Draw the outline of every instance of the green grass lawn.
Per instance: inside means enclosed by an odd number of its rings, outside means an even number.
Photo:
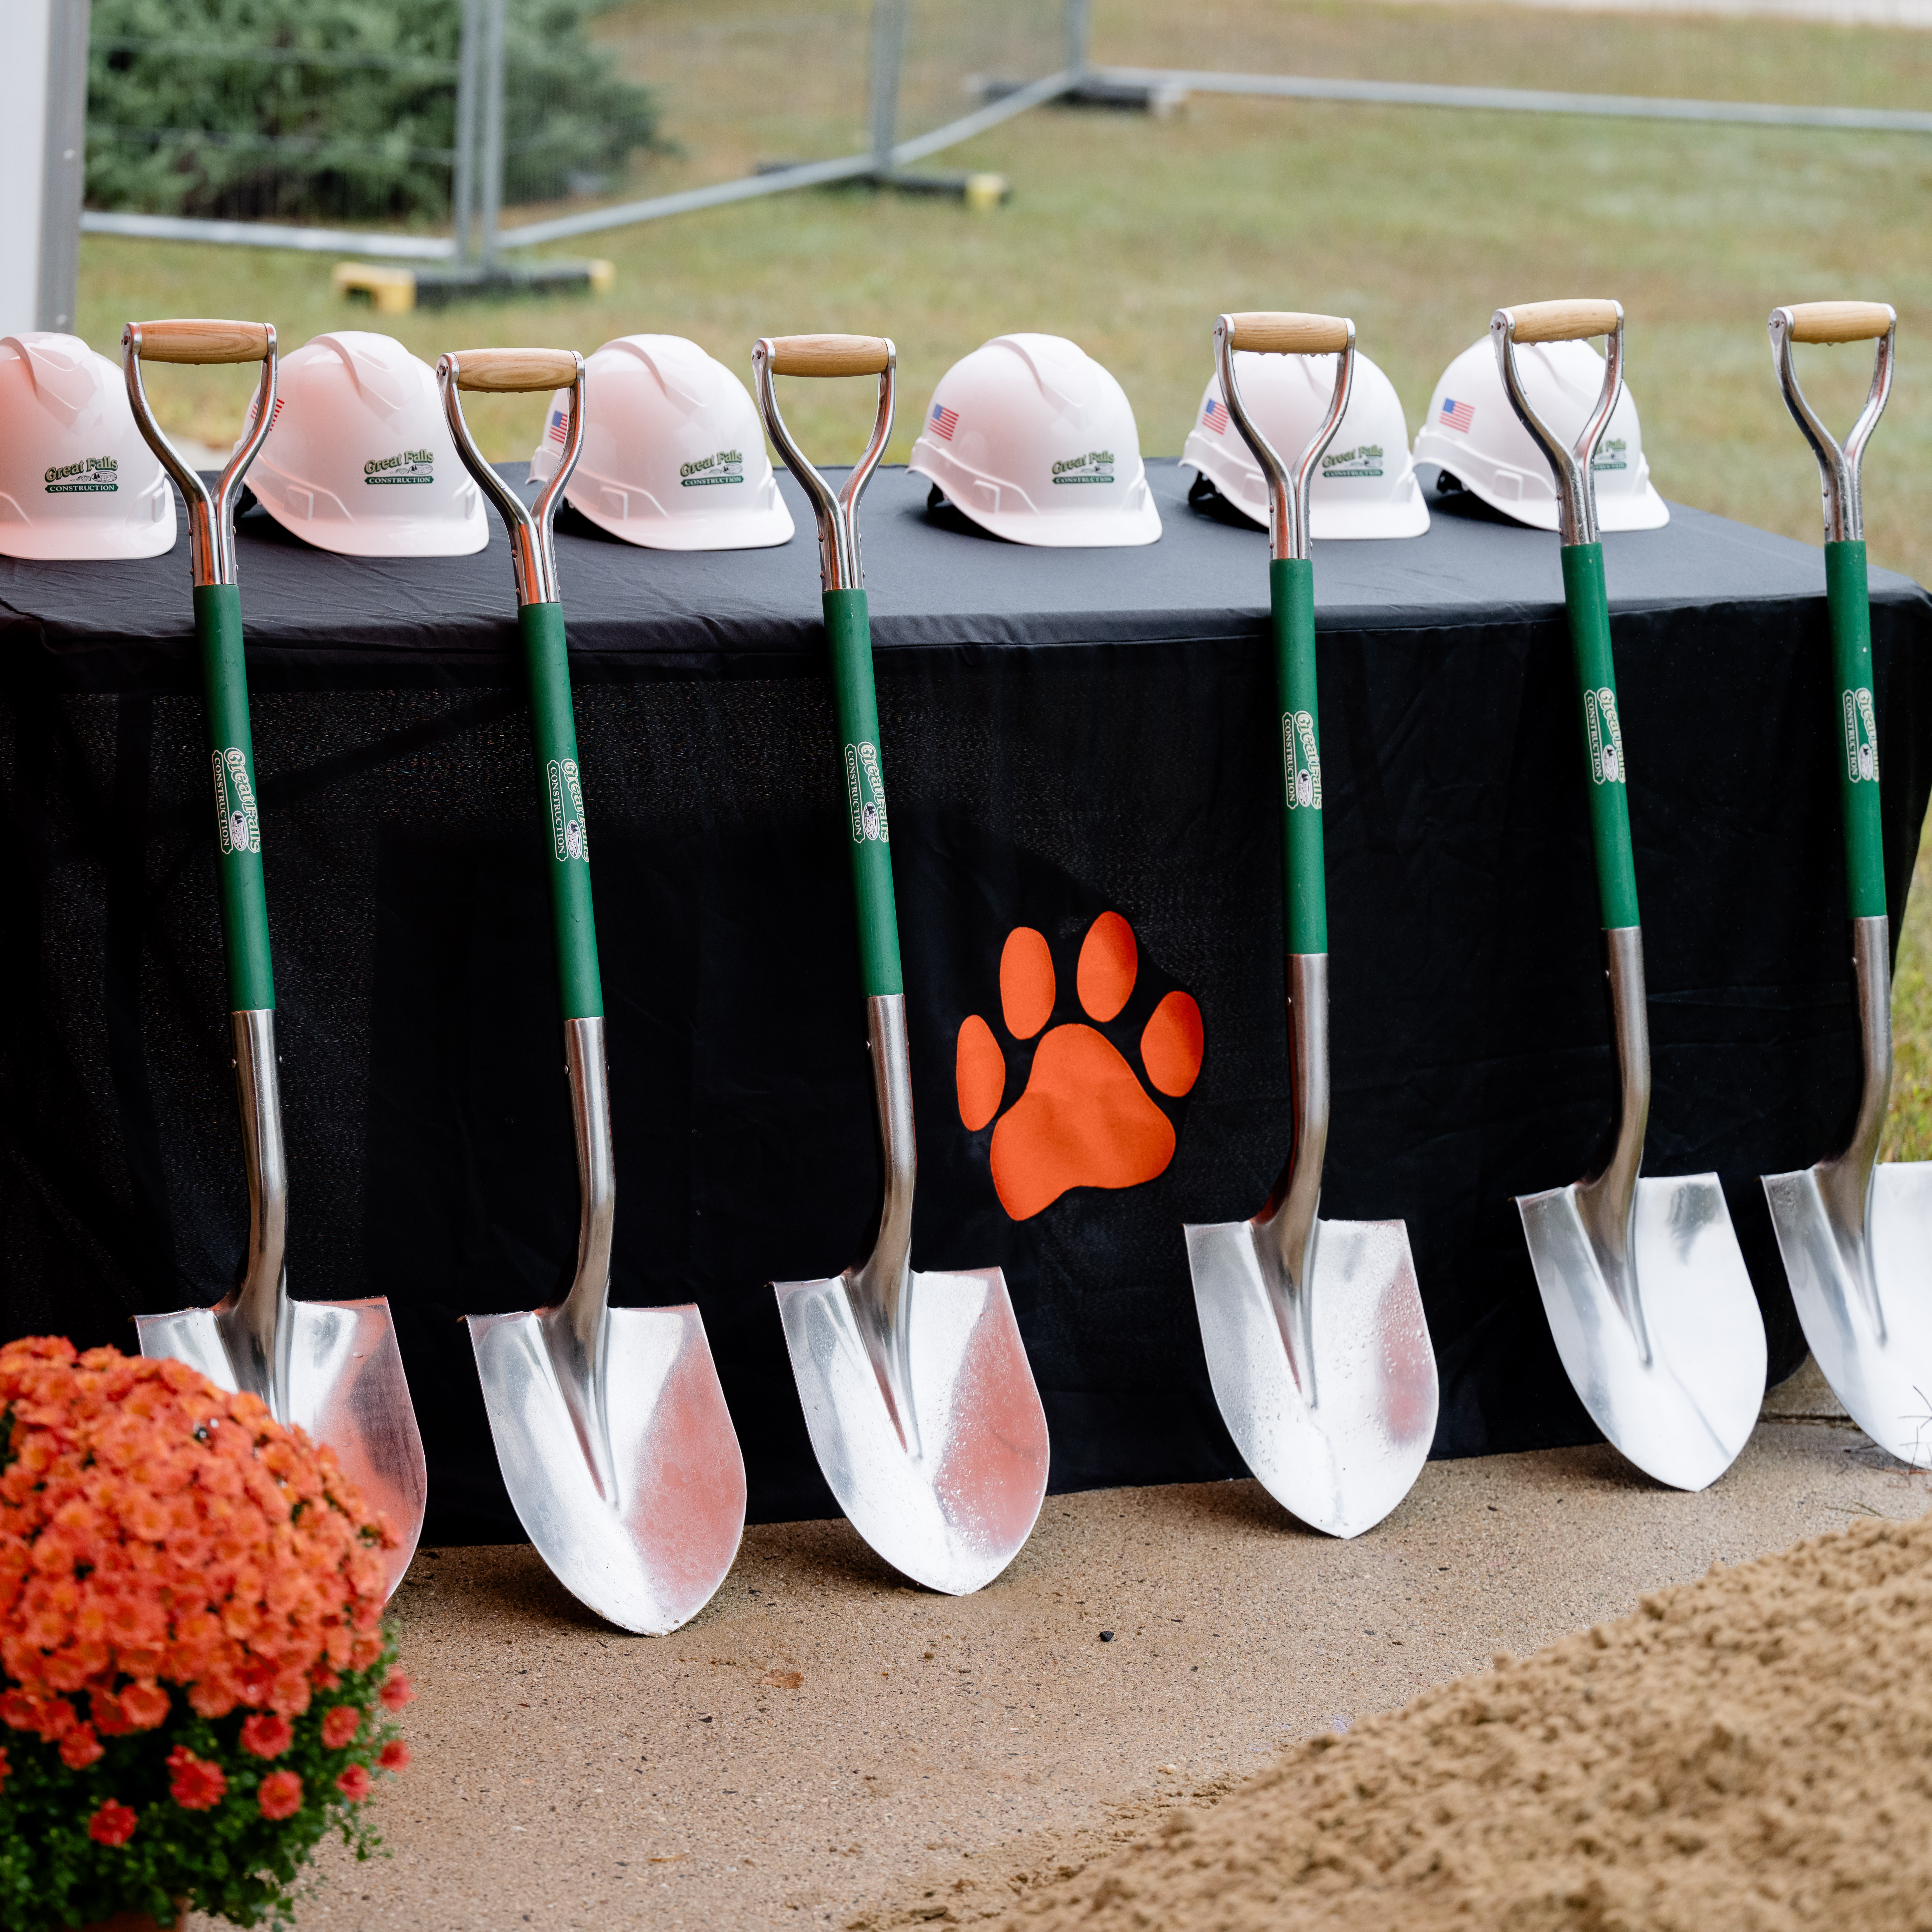
[[[952,360],[1003,328],[1067,334],[1114,370],[1134,402],[1147,454],[1178,453],[1209,370],[1209,326],[1222,308],[1294,306],[1348,312],[1415,420],[1443,366],[1480,334],[1497,304],[1571,292],[1617,296],[1628,312],[1628,371],[1656,481],[1665,495],[1818,543],[1816,470],[1776,394],[1763,321],[1774,303],[1852,295],[1891,300],[1900,312],[1901,361],[1891,408],[1866,465],[1867,530],[1874,562],[1932,578],[1932,256],[1924,247],[1932,146],[1924,137],[1570,119],[1202,97],[1174,118],[1049,110],[1010,122],[932,164],[998,170],[1015,182],[1013,200],[997,214],[852,188],[778,197],[593,238],[618,272],[608,297],[421,313],[384,324],[418,353],[507,341],[578,347],[640,329],[687,334],[741,372],[758,334],[841,328],[892,334],[906,388],[889,460],[902,460],[931,386]],[[1100,0],[1093,52],[1098,61],[1778,100],[1922,106],[1932,94],[1932,35],[1768,21],[1666,20],[1473,8],[1201,0],[1187,9]],[[790,131],[802,152],[844,152],[854,114],[851,88],[812,80],[799,10],[772,0],[650,0],[602,23],[628,68],[664,86],[668,130],[684,152],[641,164],[632,187],[651,194],[740,171]],[[331,295],[326,258],[89,238],[82,248],[81,332],[110,352],[130,316],[230,314],[269,318],[290,347],[331,326],[374,325]],[[1923,856],[1899,960],[1892,1157],[1932,1157],[1932,892]],[[212,443],[235,434],[246,380],[235,371],[160,370],[152,386],[165,422]],[[836,461],[860,447],[871,407],[858,384],[805,386],[787,404],[805,446]],[[1870,372],[1864,350],[1810,350],[1802,373],[1830,421],[1849,424]],[[534,399],[476,398],[471,417],[494,456],[526,455],[542,413]],[[810,106],[794,128],[747,135],[731,104],[797,98]],[[821,10],[850,40],[858,0]],[[721,58],[680,57],[711,36]]]

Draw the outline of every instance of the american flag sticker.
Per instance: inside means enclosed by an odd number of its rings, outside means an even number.
[[[1473,404],[1445,397],[1440,412],[1439,420],[1444,426],[1465,434],[1468,432],[1473,417]]]
[[[1217,398],[1210,396],[1206,400],[1202,418],[1203,423],[1218,434],[1225,434],[1230,421],[1229,413],[1225,404]]]
[[[950,442],[952,439],[958,421],[958,412],[953,410],[945,408],[935,400],[932,407],[928,425],[940,439]]]
[[[548,440],[560,446],[566,441],[567,411],[562,408],[556,408],[551,412],[548,432]]]

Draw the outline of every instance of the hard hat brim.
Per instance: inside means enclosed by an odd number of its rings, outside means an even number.
[[[767,508],[696,517],[614,518],[580,501],[567,488],[564,496],[576,513],[608,534],[635,547],[680,552],[724,551],[776,547],[789,542],[796,532],[794,521],[781,497]]]
[[[1314,502],[1310,507],[1310,536],[1316,541],[1407,540],[1426,533],[1430,526],[1430,513],[1419,486],[1393,503],[1358,506]]]
[[[1560,523],[1558,505],[1553,499],[1507,499],[1490,488],[1478,482],[1433,452],[1418,449],[1418,460],[1432,462],[1455,476],[1466,492],[1514,522],[1543,532],[1557,532]],[[1647,478],[1640,494],[1598,497],[1598,519],[1600,530],[1612,534],[1664,527],[1670,521],[1669,506]]]
[[[1614,532],[1654,529],[1668,525],[1670,516],[1669,506],[1653,485],[1646,482],[1641,496],[1598,498],[1598,522],[1602,530]]]
[[[1317,541],[1405,540],[1426,534],[1431,524],[1425,496],[1411,471],[1411,488],[1394,501],[1354,506],[1312,498],[1310,509],[1311,538]],[[1189,453],[1182,458],[1183,466],[1192,468],[1214,485],[1222,502],[1258,530],[1268,528],[1265,502],[1258,506],[1244,492],[1238,494],[1218,475]]]
[[[25,561],[82,562],[146,560],[167,554],[177,542],[179,518],[172,510],[168,517],[141,526],[89,526],[82,520],[33,525],[0,524],[0,556]]]
[[[310,547],[338,555],[372,559],[426,558],[472,555],[486,548],[490,539],[488,516],[479,501],[473,514],[458,520],[446,519],[346,523],[312,518],[294,519],[285,514],[272,500],[256,492],[256,500],[277,525]]]
[[[916,441],[908,462],[908,472],[921,476],[940,488],[951,506],[971,524],[1004,540],[1030,547],[1084,548],[1144,546],[1160,540],[1162,528],[1158,508],[1142,476],[1144,499],[1138,510],[1046,514],[1030,511],[1007,512],[980,511],[958,501],[950,489],[951,461],[946,452],[934,452],[923,435]]]
[[[1082,548],[1145,546],[1158,541],[1163,532],[1158,511],[1150,494],[1138,510],[1125,512],[1076,513],[1050,516],[1025,513],[983,513],[954,506],[970,521],[1004,540],[1030,547]]]

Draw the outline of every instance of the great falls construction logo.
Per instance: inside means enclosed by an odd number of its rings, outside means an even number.
[[[1592,472],[1624,470],[1628,466],[1628,445],[1624,439],[1609,439],[1601,442],[1592,463]]]
[[[1849,781],[1853,783],[1878,782],[1878,762],[1875,711],[1872,694],[1868,688],[1857,688],[1842,693]]]
[[[1282,726],[1285,794],[1287,808],[1321,810],[1322,801],[1322,772],[1314,718],[1306,710],[1282,714]]]
[[[890,830],[880,761],[876,746],[868,742],[844,746],[844,766],[848,781],[851,835],[855,844],[872,841],[890,844]]]
[[[1156,1179],[1171,1164],[1177,1147],[1176,1124],[1153,1094],[1184,1100],[1198,1081],[1205,1050],[1202,1016],[1193,996],[1177,988],[1161,997],[1138,1025],[1125,1017],[1143,974],[1136,940],[1127,920],[1109,910],[1093,920],[1081,944],[1073,976],[1073,998],[1082,1017],[1051,1023],[1063,1005],[1061,982],[1048,939],[1034,927],[1016,926],[1006,938],[999,964],[1000,1020],[1008,1045],[981,1015],[970,1014],[958,1028],[955,1082],[962,1124],[974,1136],[992,1125],[987,1154],[995,1192],[1011,1221],[1030,1220],[1075,1188],[1128,1189]],[[1034,1041],[1017,1096],[1001,1112],[1012,1084],[1007,1062]]]
[[[1614,692],[1608,687],[1585,692],[1584,703],[1591,775],[1594,782],[1606,784],[1625,782],[1623,748]]]
[[[245,755],[238,747],[229,747],[212,754],[219,848],[224,856],[236,853],[258,853],[261,850],[258,812]]]
[[[587,834],[578,765],[574,760],[549,760],[546,772],[554,841],[554,856],[560,863],[577,860],[588,863]]]
[[[1052,466],[1052,481],[1054,485],[1088,484],[1112,484],[1116,479],[1114,473],[1114,454],[1108,451],[1096,450],[1054,462]]]
[[[1384,475],[1384,449],[1380,446],[1370,444],[1323,455],[1320,471],[1324,479],[1378,478]]]
[[[370,459],[364,464],[364,483],[371,485],[430,484],[435,481],[433,472],[434,452],[428,448],[406,450],[385,458]]]
[[[680,465],[680,486],[686,488],[742,484],[744,458],[741,452],[726,448]]]
[[[110,455],[85,458],[75,463],[46,470],[43,484],[46,494],[113,494],[118,490],[118,460]]]

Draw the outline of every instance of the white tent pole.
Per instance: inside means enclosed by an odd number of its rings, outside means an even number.
[[[76,330],[80,224],[84,191],[88,45],[91,0],[55,0],[48,47],[37,311],[38,328],[70,333]]]
[[[0,61],[0,180],[8,185],[0,200],[0,335],[39,327],[44,200],[48,112],[48,58],[56,0],[8,0],[5,59]]]
[[[907,0],[873,0],[869,67],[869,113],[874,174],[882,180],[890,177],[896,166],[893,150],[897,139],[901,74],[907,22]]]

